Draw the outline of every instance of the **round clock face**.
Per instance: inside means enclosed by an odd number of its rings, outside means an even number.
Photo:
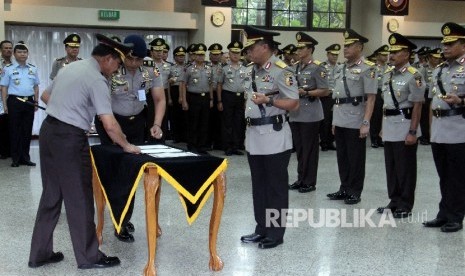
[[[392,32],[396,32],[398,30],[399,26],[399,24],[397,20],[395,19],[390,19],[388,22],[387,28],[388,26],[388,31]]]
[[[225,18],[224,14],[222,12],[218,11],[216,12],[214,12],[211,17],[211,21],[214,26],[222,26],[224,24]]]

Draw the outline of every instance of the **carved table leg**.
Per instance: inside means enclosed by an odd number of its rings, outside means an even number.
[[[160,179],[155,166],[148,166],[145,171],[144,181],[145,193],[146,215],[146,225],[148,248],[148,261],[144,269],[143,275],[148,276],[155,276],[156,274],[155,262],[156,250],[156,239],[157,231],[158,211],[155,200],[155,196],[160,185]]]
[[[216,247],[217,240],[217,236],[223,208],[224,204],[224,200],[226,191],[226,183],[225,174],[221,172],[213,183],[214,187],[214,197],[213,208],[210,221],[209,238],[209,247],[210,253],[209,268],[214,271],[222,270],[223,266],[223,262],[217,254]]]
[[[160,183],[159,187],[156,192],[155,199],[156,203],[155,201],[156,206],[155,206],[157,214],[157,238],[161,236],[162,235],[162,231],[158,220],[158,216],[159,206],[161,190],[161,175],[159,178],[159,183]]]
[[[103,241],[102,233],[103,229],[104,221],[104,216],[105,200],[103,192],[98,179],[95,167],[93,167],[93,176],[92,180],[94,197],[96,205],[97,211],[97,220],[96,233],[99,245],[102,245]]]

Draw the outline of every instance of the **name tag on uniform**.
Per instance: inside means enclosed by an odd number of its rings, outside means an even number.
[[[139,101],[146,101],[146,97],[145,90],[138,90],[138,97]]]

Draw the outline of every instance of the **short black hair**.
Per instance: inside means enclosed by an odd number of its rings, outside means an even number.
[[[28,53],[28,49],[24,42],[25,41],[18,41],[18,42],[14,47],[13,51],[14,51],[15,54],[17,50],[26,50]]]
[[[109,46],[104,44],[98,44],[93,50],[91,54],[91,55],[96,56],[101,56],[101,57],[109,55],[116,59],[119,58],[119,59],[121,58],[119,54],[116,50]]]
[[[268,46],[272,52],[278,49],[278,45],[275,41],[269,40],[261,40],[255,43],[259,43],[264,44],[268,45]]]
[[[2,48],[4,44],[9,43],[13,45],[14,44],[10,41],[8,40],[4,40],[0,42],[0,50]]]

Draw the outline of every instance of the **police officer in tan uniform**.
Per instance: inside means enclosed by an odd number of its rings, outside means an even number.
[[[248,67],[245,85],[247,96],[245,116],[248,126],[246,132],[246,146],[247,156],[251,173],[254,212],[256,224],[254,233],[240,237],[241,241],[247,243],[259,243],[258,247],[262,249],[273,248],[283,243],[286,219],[281,216],[289,204],[288,193],[288,166],[291,154],[292,144],[291,130],[284,116],[288,110],[296,110],[299,106],[298,92],[293,70],[273,54],[278,45],[272,38],[280,33],[267,31],[252,27],[246,25],[245,29],[247,40],[245,46],[251,59],[254,64]],[[267,224],[267,214],[273,212],[272,217],[277,220]]]
[[[222,72],[218,79],[217,91],[218,105],[217,103],[218,110],[222,112],[222,134],[223,146],[225,151],[225,155],[230,156],[234,154],[237,155],[244,155],[240,150],[243,133],[244,109],[244,80],[246,76],[246,69],[240,61],[240,55],[243,45],[240,41],[232,41],[227,47],[229,51],[230,63],[226,65],[222,68]]]
[[[294,60],[294,55],[297,49],[295,45],[293,44],[288,44],[283,48],[281,49],[283,58],[283,61],[289,66],[293,66],[294,62],[296,62],[296,60]]]
[[[6,103],[3,103],[2,99],[0,99],[0,159],[5,159],[10,157],[10,143],[8,125],[9,121],[8,118],[8,114],[4,112],[4,106],[6,106]],[[0,80],[1,78],[1,74],[5,66],[12,63],[13,59],[12,60],[13,50],[13,45],[11,41],[7,40],[3,40],[0,44],[1,57],[0,58]]]
[[[421,113],[421,107],[424,100],[425,82],[423,77],[419,70],[409,64],[409,55],[417,46],[400,34],[394,33],[389,38],[390,66],[383,74],[382,89],[384,101],[383,137],[388,195],[390,200],[388,206],[378,208],[378,212],[382,213],[385,209],[390,209],[393,213],[394,218],[404,218],[409,216],[413,207],[417,176],[417,136],[421,136],[418,130]]]
[[[222,125],[221,112],[217,108],[213,108],[210,110],[209,123],[209,131],[208,148],[220,150],[223,149],[222,134]],[[219,78],[222,73],[222,69],[223,65],[221,62],[222,52],[223,48],[221,44],[217,43],[214,43],[208,47],[210,63],[207,63],[211,66],[213,73],[212,83],[214,91],[216,92]],[[217,94],[218,93],[214,93],[213,96],[214,101],[212,106],[216,107],[218,103]]]
[[[53,62],[52,67],[52,71],[50,75],[50,79],[53,80],[56,76],[59,70],[72,62],[79,60],[81,60],[82,59],[78,57],[80,48],[81,39],[79,35],[77,34],[70,34],[65,38],[63,42],[65,46],[66,56],[64,57],[58,58]]]
[[[297,168],[298,176],[297,180],[288,187],[291,189],[297,189],[301,193],[313,192],[316,188],[319,153],[319,129],[320,123],[324,116],[322,106],[319,98],[325,96],[329,95],[328,82],[326,78],[326,69],[320,61],[313,59],[313,53],[318,42],[309,35],[299,31],[296,35],[297,45],[297,53],[299,59],[294,66],[299,93],[300,101],[299,109],[289,112],[289,120],[292,133],[293,143],[296,150],[298,164]]]
[[[327,195],[331,200],[343,200],[347,204],[355,204],[359,202],[363,187],[365,175],[366,145],[366,138],[369,134],[369,123],[372,114],[377,88],[377,74],[375,64],[364,59],[362,55],[363,45],[369,40],[348,28],[344,33],[344,55],[347,60],[344,64],[340,65],[335,73],[336,85],[333,92],[333,97],[335,100],[335,104],[333,108],[333,126],[337,149],[337,157],[339,173],[341,184],[338,191]]]
[[[173,54],[175,63],[171,66],[169,78],[170,88],[170,92],[172,100],[171,124],[173,143],[181,142],[185,142],[187,135],[187,126],[186,124],[187,118],[184,111],[182,109],[182,94],[184,94],[180,91],[181,85],[181,81],[184,79],[185,61],[187,50],[184,46],[178,46],[173,50]]]
[[[370,122],[370,133],[371,147],[374,148],[383,147],[383,142],[381,136],[380,137],[382,124],[383,114],[383,107],[384,103],[382,95],[382,85],[383,81],[382,77],[388,66],[387,64],[389,52],[389,45],[383,45],[374,51],[374,55],[378,76],[378,86],[376,98],[372,116]]]
[[[442,44],[445,61],[434,70],[429,97],[432,97],[432,112],[433,116],[431,128],[431,143],[433,156],[440,181],[441,200],[439,204],[439,211],[435,219],[423,223],[427,227],[441,227],[441,232],[455,232],[462,229],[465,212],[465,182],[463,176],[465,169],[465,65],[465,28],[455,23],[449,22],[443,25],[441,29],[443,36]]]
[[[329,89],[329,95],[324,97],[319,97],[323,108],[324,118],[320,125],[320,146],[322,151],[336,150],[334,143],[334,136],[332,132],[332,122],[334,99],[333,101],[332,95],[335,84],[334,74],[336,68],[339,63],[337,60],[340,52],[341,46],[338,44],[332,44],[325,49],[327,57],[327,60],[322,64],[326,67],[328,85]]]
[[[205,63],[205,55],[207,48],[203,43],[198,43],[193,50],[196,56],[195,62],[187,68],[181,83],[182,86],[181,90],[186,92],[182,98],[183,111],[184,110],[188,111],[188,141],[187,146],[189,151],[197,152],[203,154],[207,154],[207,145],[209,129],[209,120],[210,110],[213,106],[213,69]]]

